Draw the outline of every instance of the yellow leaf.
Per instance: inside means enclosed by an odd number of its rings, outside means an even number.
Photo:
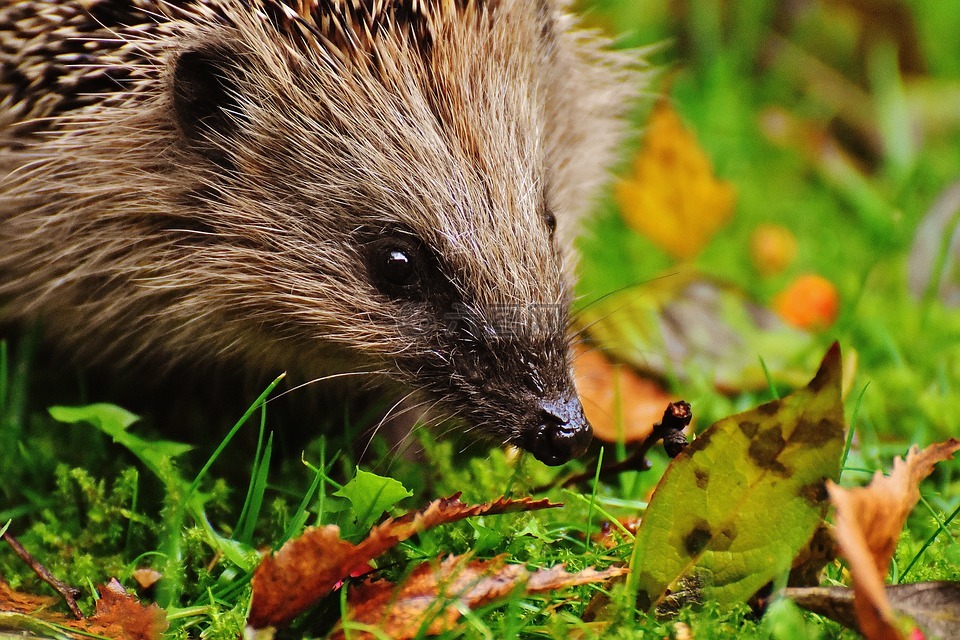
[[[654,110],[648,126],[645,144],[635,159],[633,175],[617,184],[615,194],[623,217],[629,225],[675,257],[689,258],[697,254],[709,240],[731,217],[735,204],[735,192],[731,184],[715,179],[709,159],[700,147],[692,133],[686,130],[680,120],[670,107],[661,102]]]

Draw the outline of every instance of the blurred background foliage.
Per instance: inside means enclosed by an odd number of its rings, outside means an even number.
[[[855,398],[866,386],[857,420],[856,455],[849,465],[874,468],[911,442],[925,443],[960,433],[960,42],[960,3],[935,0],[579,0],[585,22],[613,36],[619,46],[645,49],[653,78],[636,116],[639,135],[625,157],[619,180],[582,242],[580,308],[589,323],[607,322],[591,312],[596,300],[630,290],[641,292],[689,270],[734,286],[812,337],[802,348],[818,355],[835,338],[858,364],[851,388]],[[652,151],[658,111],[675,113],[686,133],[705,156],[713,177],[681,180],[670,198],[649,194],[671,180],[669,166],[655,177],[641,166]],[[704,424],[753,400],[718,395],[707,383],[684,388]],[[805,322],[787,307],[804,312],[823,303],[821,286],[826,288],[826,317]],[[703,199],[708,179],[729,187],[733,201],[728,215],[723,193]],[[664,240],[659,219],[675,225],[680,214],[681,247]],[[689,173],[691,162],[668,152],[659,162]],[[792,298],[797,287],[811,289],[804,278],[815,280],[814,293]],[[679,214],[675,198],[686,199],[693,213]],[[615,353],[623,346],[600,342],[600,347]]]

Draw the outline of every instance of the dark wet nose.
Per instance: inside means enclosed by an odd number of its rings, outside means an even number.
[[[540,422],[525,448],[539,460],[549,465],[559,465],[583,454],[592,440],[592,429],[584,414],[582,406],[577,397],[545,400],[541,405]]]

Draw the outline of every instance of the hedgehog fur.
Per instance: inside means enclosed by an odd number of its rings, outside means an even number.
[[[624,128],[623,115],[638,85],[630,55],[610,52],[604,39],[582,30],[555,0],[0,0],[0,261],[0,318],[41,325],[52,343],[76,357],[120,367],[148,361],[162,367],[185,362],[216,361],[269,371],[289,370],[307,378],[342,372],[377,372],[385,380],[418,390],[486,438],[527,447],[543,461],[559,463],[583,451],[590,432],[573,386],[568,334],[573,238],[578,221],[603,181]]]

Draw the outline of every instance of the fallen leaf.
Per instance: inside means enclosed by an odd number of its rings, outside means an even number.
[[[146,640],[159,639],[167,628],[166,612],[155,604],[145,606],[125,591],[118,581],[114,579],[99,589],[100,598],[96,601],[96,613],[85,621],[90,625],[82,629],[86,632],[111,638],[121,638],[127,640]]]
[[[150,568],[138,568],[132,572],[131,576],[141,589],[148,589],[157,583],[162,578],[162,574],[154,569]]]
[[[626,366],[614,364],[596,350],[589,350],[580,344],[575,350],[574,369],[577,389],[582,401],[586,417],[593,428],[594,436],[606,442],[635,442],[644,440],[652,432],[654,423],[660,420],[665,406],[676,399],[654,380],[641,377]]]
[[[883,590],[895,614],[911,617],[928,638],[960,638],[960,583],[947,581],[887,585]],[[791,598],[801,607],[827,617],[852,629],[859,630],[854,607],[854,590],[848,587],[835,586],[831,587],[789,588],[784,590],[783,595]]]
[[[95,615],[79,620],[49,609],[58,602],[55,598],[26,594],[12,590],[6,582],[0,579],[0,628],[37,632],[40,624],[40,631],[44,636],[57,627],[62,633],[65,627],[74,632],[69,635],[76,637],[95,635],[113,640],[159,640],[168,626],[165,611],[155,604],[144,606],[134,597],[128,594],[115,579],[97,589],[101,597],[97,601]]]
[[[282,626],[304,611],[315,602],[329,593],[343,580],[357,572],[368,568],[367,564],[371,558],[365,558],[357,554],[355,545],[340,538],[340,530],[335,524],[307,529],[300,537],[286,543],[277,554],[265,556],[252,577],[253,597],[247,624],[255,629],[270,626]]]
[[[32,614],[43,611],[55,606],[59,601],[57,598],[24,593],[12,589],[9,584],[0,576],[0,611],[14,613]]]
[[[715,179],[710,161],[693,136],[666,102],[661,102],[655,107],[648,123],[644,145],[636,157],[632,175],[615,186],[615,195],[626,223],[677,258],[689,258],[695,256],[732,215],[737,197],[731,184]]]
[[[762,357],[775,381],[795,386],[805,384],[810,366],[811,336],[788,325],[771,310],[749,299],[744,292],[730,285],[691,271],[681,271],[618,292],[584,308],[579,315],[587,334],[615,359],[630,365],[642,374],[687,381],[691,372],[700,372],[721,392],[766,389],[770,383],[760,361]]]
[[[577,585],[604,581],[627,573],[625,568],[613,567],[600,571],[590,568],[569,574],[562,565],[531,572],[521,565],[504,564],[502,557],[491,560],[471,560],[465,556],[451,556],[438,563],[423,563],[399,587],[387,581],[369,581],[349,590],[347,619],[352,623],[375,626],[395,640],[409,639],[421,635],[435,635],[452,629],[465,610],[477,608],[504,598],[519,589],[528,595]],[[377,638],[374,633],[362,630],[351,630],[350,638]],[[331,636],[336,639],[346,637],[342,628]]]
[[[692,601],[714,601],[722,607],[745,601],[769,581],[790,569],[793,560],[822,521],[828,505],[823,482],[838,476],[844,440],[844,423],[841,396],[841,362],[839,346],[834,343],[810,385],[785,398],[721,420],[706,430],[672,462],[654,493],[638,529],[631,565],[630,587],[637,592],[639,609],[664,609]]]
[[[494,502],[477,505],[467,505],[461,502],[458,495],[436,500],[422,510],[397,518],[392,518],[373,528],[362,542],[354,544],[340,538],[338,526],[333,525],[311,528],[299,537],[286,543],[277,553],[263,557],[252,578],[253,594],[247,625],[254,630],[270,626],[277,627],[285,625],[316,602],[330,593],[346,578],[360,575],[368,571],[370,561],[410,537],[429,528],[473,516],[535,510],[560,506],[547,500],[501,498]]]
[[[852,578],[855,595],[854,608],[861,631],[868,640],[897,640],[903,638],[896,615],[885,594],[884,579],[906,520],[919,498],[919,483],[931,473],[936,463],[950,458],[960,447],[960,440],[952,439],[931,445],[921,451],[914,445],[905,459],[894,459],[893,470],[888,477],[878,471],[867,487],[844,489],[830,481],[827,486],[830,498],[836,510],[836,536],[843,557],[847,561]]]

